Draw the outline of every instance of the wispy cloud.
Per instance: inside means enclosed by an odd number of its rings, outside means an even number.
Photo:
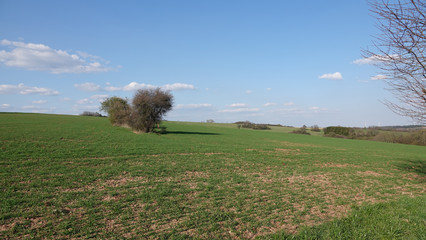
[[[248,94],[252,94],[254,92],[251,90],[246,90],[245,93]]]
[[[269,102],[264,104],[263,105],[263,106],[268,107],[277,105],[277,103],[273,103]]]
[[[318,77],[321,79],[339,80],[343,79],[342,74],[340,72],[336,72],[334,73],[327,73],[320,76]]]
[[[26,43],[17,41],[1,40],[0,45],[7,46],[12,50],[0,50],[0,62],[9,67],[13,67],[22,68],[27,70],[46,71],[54,74],[71,73],[82,73],[105,72],[112,70],[112,68],[105,66],[104,61],[99,57],[81,52],[77,52],[74,54],[69,53],[66,51],[53,49],[43,44]]]
[[[86,104],[92,104],[93,102],[93,100],[91,100],[88,98],[83,98],[85,99],[80,99],[76,101],[76,104],[81,104],[79,105]]]
[[[109,95],[103,94],[101,95],[94,95],[90,97],[91,99],[96,100],[100,102],[101,102],[107,98],[109,97]]]
[[[233,108],[231,109],[224,109],[219,111],[219,112],[226,113],[249,113],[258,112],[261,110],[258,108]]]
[[[56,107],[49,107],[49,108],[37,106],[29,105],[28,106],[24,106],[20,108],[20,109],[24,111],[28,111],[34,113],[51,113],[55,111],[56,109]]]
[[[277,109],[272,109],[267,112],[271,113],[275,113],[273,114],[277,113],[300,114],[305,114],[306,112],[307,111],[299,108],[279,108]]]
[[[288,102],[283,104],[285,106],[292,106],[296,104],[293,102]]]
[[[327,108],[323,108],[315,106],[313,107],[311,107],[308,109],[315,113],[323,112],[328,110]]]
[[[57,95],[60,93],[57,91],[52,89],[46,88],[27,86],[26,86],[22,83],[21,83],[17,85],[0,85],[0,93],[5,94],[20,94],[24,95],[29,94],[50,95]]]
[[[212,104],[203,103],[201,104],[177,104],[175,109],[194,109],[207,108],[211,108],[212,106]]]
[[[11,107],[11,105],[9,104],[1,104],[0,107],[0,109],[6,109]]]
[[[93,103],[101,102],[109,96],[107,95],[94,95],[88,98],[81,99],[76,101],[76,104],[82,105],[85,104],[95,104]]]
[[[109,84],[106,85],[108,86],[102,87],[99,85],[94,83],[86,82],[87,83],[79,84],[74,84],[74,88],[75,87],[83,91],[89,91],[93,92],[98,91],[135,91],[141,89],[153,89],[160,88],[167,91],[191,90],[193,90],[196,88],[191,84],[179,83],[167,84],[162,86],[158,86],[149,84],[134,82],[132,82],[126,85],[122,86],[112,86]]]
[[[356,64],[376,64],[376,63],[388,61],[392,59],[397,59],[398,57],[398,55],[391,55],[387,56],[379,55],[373,55],[371,56],[366,58],[362,58],[354,60],[353,63]]]
[[[45,100],[36,100],[31,102],[34,104],[44,104],[48,102]]]
[[[382,80],[387,79],[387,76],[385,75],[379,74],[370,78],[372,79],[370,80]]]
[[[190,84],[180,83],[176,83],[172,84],[168,84],[161,86],[161,88],[167,91],[171,91],[186,90],[194,90],[195,88],[194,86]]]
[[[101,86],[94,83],[86,82],[87,83],[78,84],[74,84],[74,88],[75,87],[83,91],[89,91],[87,92],[96,91],[100,91],[102,90]]]
[[[232,103],[234,104],[227,105],[227,107],[238,108],[246,107],[249,106],[245,103]]]

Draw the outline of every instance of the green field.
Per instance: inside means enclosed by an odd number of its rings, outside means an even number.
[[[54,238],[126,238],[161,239],[165,238],[228,239],[250,238],[279,239],[426,239],[426,147],[300,135],[287,133],[288,129],[276,127],[267,131],[239,129],[234,124],[222,124],[163,122],[167,134],[135,134],[130,129],[110,126],[107,118],[53,115],[1,113],[0,118],[0,181],[1,185],[0,214],[0,239]]]

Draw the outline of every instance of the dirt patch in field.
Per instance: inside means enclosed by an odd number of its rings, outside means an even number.
[[[118,195],[113,196],[107,195],[103,197],[102,200],[108,202],[113,201],[117,201],[119,200],[124,196]]]
[[[332,174],[324,174],[294,175],[286,177],[275,177],[266,172],[257,172],[252,174],[258,178],[250,188],[251,198],[247,199],[246,206],[255,206],[255,208],[267,205],[273,208],[274,205],[289,206],[286,208],[279,208],[270,212],[263,216],[264,212],[255,213],[253,217],[262,221],[265,217],[269,219],[273,226],[265,226],[256,228],[256,231],[248,230],[242,230],[244,238],[252,238],[273,233],[284,230],[288,233],[296,233],[299,227],[304,225],[311,226],[317,225],[335,218],[340,218],[346,216],[350,210],[350,204],[343,204],[338,200],[350,198],[335,182]],[[267,187],[269,184],[282,185],[283,192],[288,191],[282,199],[278,200],[272,200],[269,196],[276,194]]]
[[[402,174],[403,178],[415,181],[424,182],[426,181],[426,176],[422,176],[418,174],[414,173],[409,173],[405,174]]]
[[[294,142],[282,141],[273,141],[271,142],[278,143],[281,145],[292,147],[312,147],[317,148],[322,146],[311,144],[295,143]]]
[[[294,155],[298,155],[302,154],[300,149],[290,149],[276,148],[275,151],[277,153],[283,154]]]
[[[387,175],[379,173],[372,171],[363,171],[365,172],[358,171],[357,173],[358,175],[367,176],[371,176],[380,177],[387,176]]]
[[[246,149],[246,151],[257,152],[265,153],[270,154],[290,155],[295,155],[306,154],[308,153],[302,153],[300,149],[296,149],[280,148],[275,148],[275,149],[271,151],[267,150],[253,149]]]
[[[328,163],[315,164],[315,166],[323,168],[359,168],[362,166],[351,164],[346,164],[348,163],[341,164],[337,163],[327,162]]]
[[[323,187],[330,187],[334,185],[326,174],[313,174],[311,175],[295,175],[288,177],[287,176],[287,180],[291,186],[293,184],[312,185],[319,185]]]
[[[189,152],[187,153],[171,153],[157,154],[153,154],[147,155],[145,156],[152,157],[170,156],[183,156],[200,155],[210,156],[217,155],[222,155],[227,153],[220,152],[216,152],[200,153]]]
[[[211,175],[209,173],[200,171],[187,171],[186,170],[184,179],[188,179],[201,178],[207,178]]]
[[[108,187],[121,187],[126,185],[132,182],[145,183],[149,181],[144,177],[140,176],[138,176],[134,177],[125,175],[121,175],[114,179],[112,179],[106,180],[97,184]]]
[[[17,225],[23,225],[27,228],[31,230],[42,228],[46,226],[48,222],[44,217],[25,218],[19,217],[20,218],[15,218],[8,221],[5,221],[5,224],[1,224],[0,227],[0,232],[10,231],[11,230]]]

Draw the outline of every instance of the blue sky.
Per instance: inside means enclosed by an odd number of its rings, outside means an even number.
[[[0,111],[11,112],[35,112],[65,114],[79,114],[85,111],[98,111],[101,100],[109,96],[132,97],[136,89],[158,87],[171,91],[175,99],[174,109],[166,115],[166,119],[181,121],[205,121],[210,118],[217,122],[232,122],[244,120],[260,123],[276,123],[295,126],[318,124],[323,127],[331,125],[353,126],[390,125],[412,124],[411,120],[394,114],[381,102],[386,99],[393,100],[378,70],[372,66],[373,59],[363,59],[361,49],[371,46],[373,38],[377,33],[374,17],[369,14],[367,1],[312,1],[189,1],[8,1],[0,0]]]

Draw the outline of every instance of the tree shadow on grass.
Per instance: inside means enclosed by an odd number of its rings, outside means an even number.
[[[396,168],[397,166],[400,170],[417,173],[418,174],[424,176],[426,175],[426,161],[422,160],[406,160],[396,164]]]
[[[222,135],[218,133],[198,132],[180,131],[169,131],[165,128],[167,127],[162,127],[154,129],[154,132],[161,135],[173,134],[188,135]]]
[[[217,133],[200,132],[195,132],[179,131],[166,131],[161,133],[162,134],[174,134],[191,135],[222,135]]]

